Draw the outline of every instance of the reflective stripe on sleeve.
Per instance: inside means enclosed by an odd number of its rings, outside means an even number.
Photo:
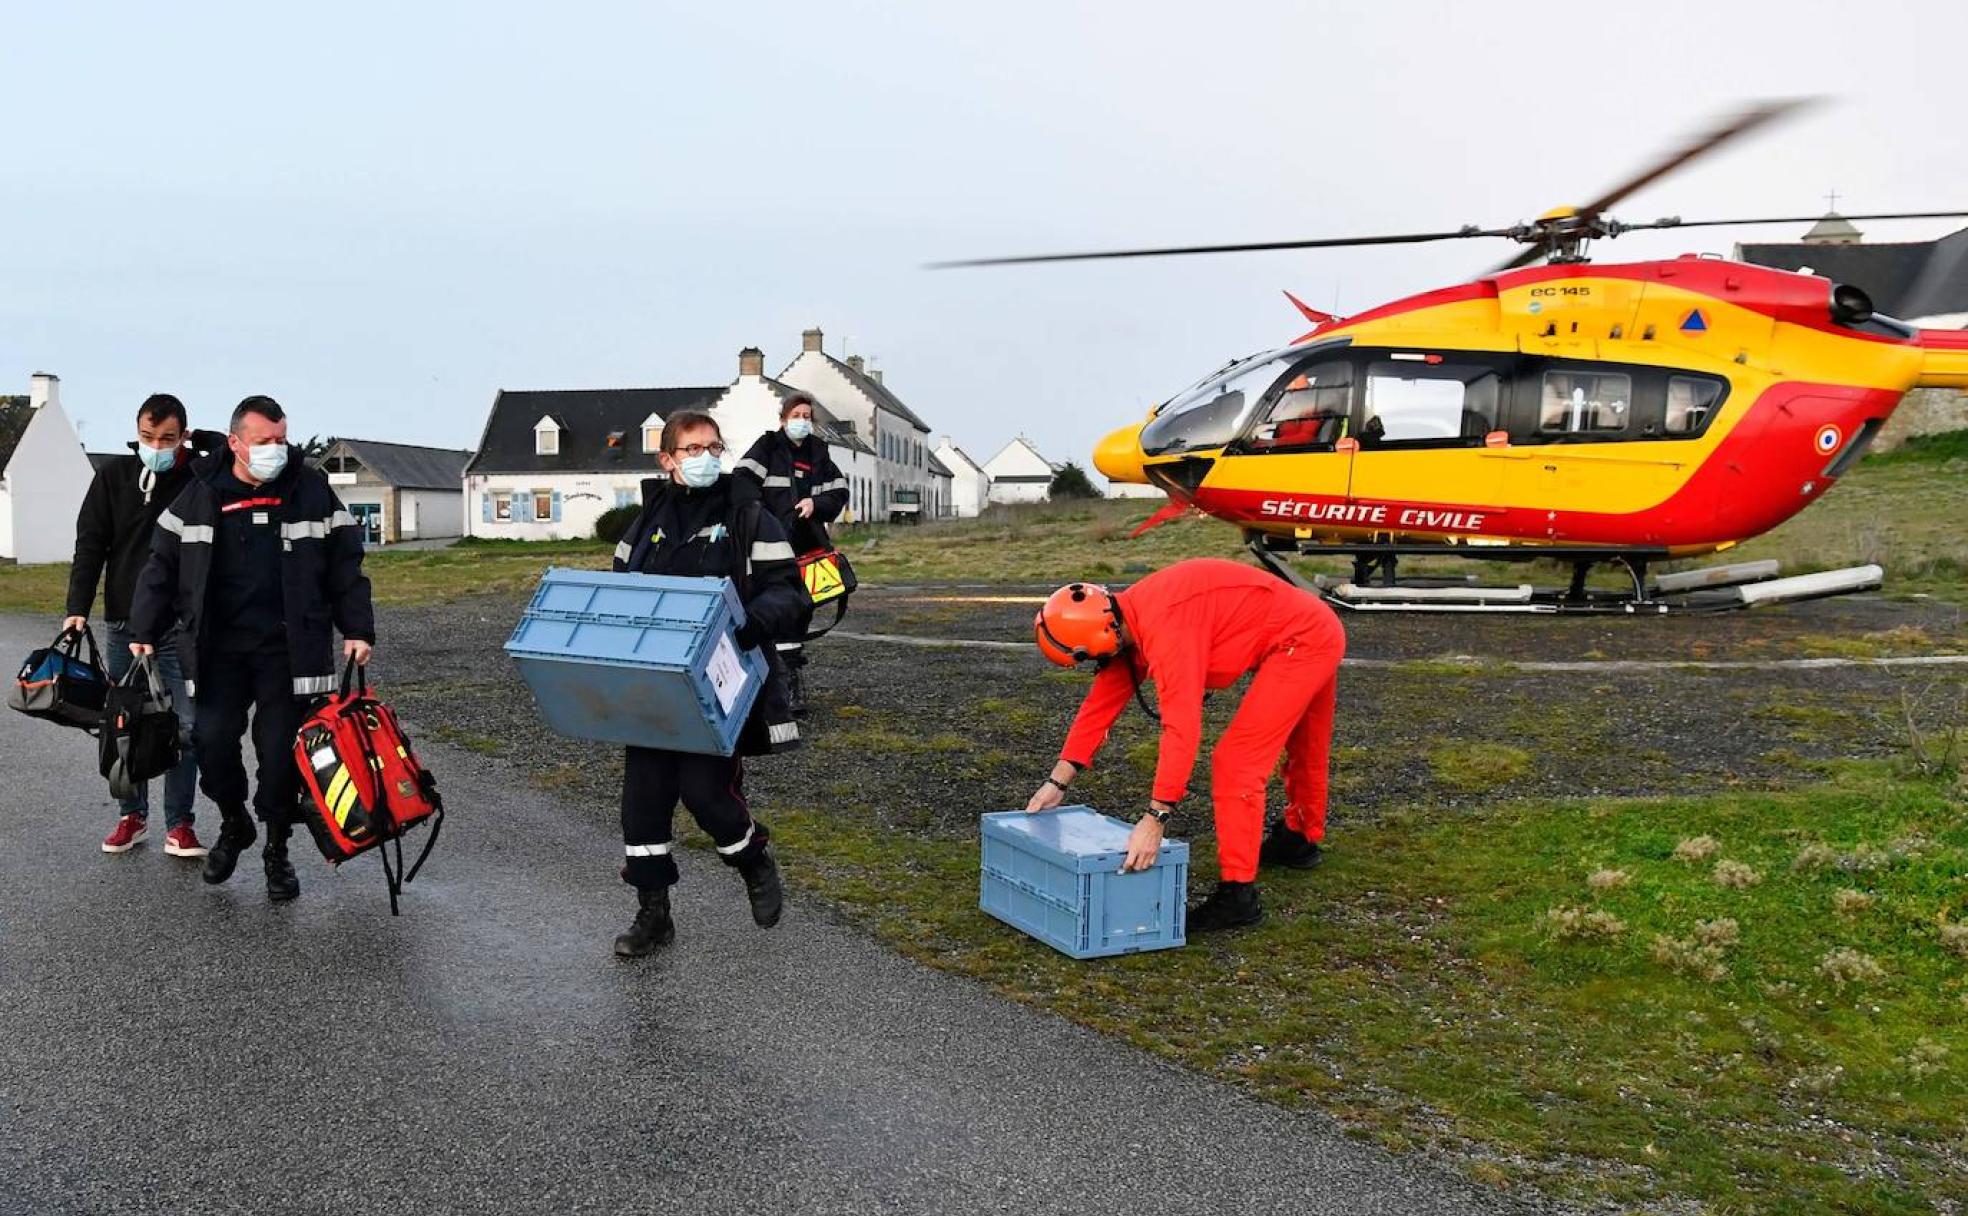
[[[335,691],[338,685],[338,677],[330,674],[320,676],[294,677],[292,681],[293,694],[297,696],[316,695]]]
[[[181,543],[202,544],[212,544],[215,540],[215,529],[208,525],[188,525],[171,510],[167,509],[159,516],[158,523],[159,527],[179,537]]]
[[[756,540],[751,547],[750,560],[754,562],[792,561],[796,558],[791,545],[783,541],[765,542]]]
[[[653,844],[625,844],[625,855],[629,857],[647,857],[666,856],[670,854],[672,845],[668,842]]]
[[[847,484],[844,478],[836,478],[827,482],[812,487],[811,492],[816,495],[837,490],[843,490],[847,488]]]
[[[791,477],[779,476],[766,476],[763,483],[766,488],[789,488],[793,485]]]
[[[626,541],[621,541],[616,547],[614,553],[615,560],[626,563],[630,558],[632,551],[632,546]]]
[[[778,744],[796,741],[801,737],[797,722],[786,722],[769,725],[769,741],[773,744]]]
[[[752,843],[756,830],[756,825],[750,825],[741,840],[731,845],[724,845],[716,846],[716,851],[723,856],[729,856],[741,852]]]
[[[354,517],[346,511],[339,510],[319,520],[309,520],[291,523],[283,523],[280,530],[283,538],[290,541],[301,539],[326,539],[329,533],[335,529],[356,526]]]
[[[750,472],[762,479],[767,478],[767,470],[762,464],[749,458],[739,460],[733,471],[742,470]]]

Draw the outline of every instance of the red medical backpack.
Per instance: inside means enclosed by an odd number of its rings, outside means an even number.
[[[399,893],[417,874],[435,844],[444,813],[434,777],[420,764],[392,709],[369,693],[364,672],[350,659],[338,692],[321,703],[301,726],[295,741],[295,755],[309,799],[304,814],[319,850],[333,866],[394,840],[397,861],[392,869],[387,849],[381,853],[393,915],[397,914]],[[401,836],[426,820],[432,828],[421,853],[407,872],[403,866]]]

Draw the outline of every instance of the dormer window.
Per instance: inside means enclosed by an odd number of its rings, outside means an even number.
[[[661,451],[661,436],[665,421],[659,416],[653,413],[641,423],[642,451],[646,454],[655,454]]]
[[[535,425],[536,454],[544,456],[554,456],[560,453],[561,428],[557,421],[549,416],[545,416]]]

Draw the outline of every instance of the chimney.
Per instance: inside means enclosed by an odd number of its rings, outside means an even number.
[[[48,404],[59,404],[59,377],[52,373],[36,372],[31,375],[30,394],[30,409],[38,410]]]
[[[758,348],[749,346],[739,351],[739,377],[761,377],[763,373],[763,352]]]
[[[847,366],[856,373],[865,373],[865,361],[863,357],[859,355],[850,355],[845,361]]]
[[[879,384],[883,383],[883,373],[880,369],[869,368],[866,373],[875,383]]]
[[[823,351],[823,331],[817,327],[807,329],[802,332],[802,352],[818,353]]]

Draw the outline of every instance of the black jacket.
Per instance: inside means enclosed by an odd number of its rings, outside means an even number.
[[[715,484],[702,490],[686,488],[665,477],[643,481],[644,508],[614,550],[615,572],[732,578],[747,618],[736,639],[744,648],[762,648],[769,674],[737,743],[740,755],[757,755],[790,750],[801,743],[786,687],[786,671],[774,643],[800,641],[813,615],[792,548],[776,520],[755,500],[736,492],[733,476],[723,474]]]
[[[99,581],[103,587],[103,620],[127,622],[138,577],[150,554],[153,525],[192,477],[192,463],[200,456],[225,446],[224,434],[197,430],[189,436],[179,464],[163,474],[150,474],[136,455],[119,455],[109,460],[95,473],[77,517],[75,550],[70,573],[65,615],[90,617]]]
[[[816,435],[796,444],[780,429],[763,433],[733,470],[742,492],[757,494],[767,509],[780,523],[798,550],[829,547],[826,525],[839,517],[849,499],[849,485],[833,461],[827,444]],[[794,510],[799,500],[811,497],[815,503],[811,519],[800,519]]]
[[[274,506],[282,532],[281,579],[288,652],[296,697],[333,692],[339,677],[333,634],[338,628],[344,637],[374,643],[375,627],[369,580],[362,572],[362,530],[329,486],[325,474],[308,466],[301,450],[290,445],[287,465],[279,477],[263,486],[265,496],[282,500]],[[208,644],[206,602],[219,514],[218,480],[227,473],[232,457],[223,450],[194,463],[192,479],[156,523],[150,559],[139,578],[130,619],[135,640],[153,644],[175,624],[181,627],[177,653],[195,696],[199,652]]]

